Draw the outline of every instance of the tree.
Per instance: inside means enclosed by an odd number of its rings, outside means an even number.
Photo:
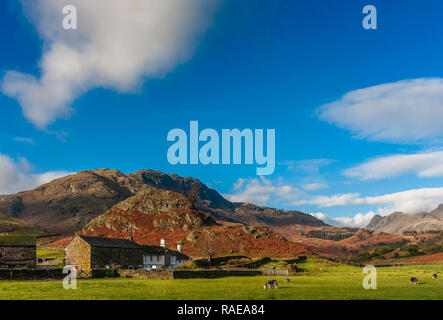
[[[215,256],[222,253],[229,247],[228,242],[225,237],[216,234],[210,230],[205,230],[203,235],[198,239],[197,244],[197,250],[202,256],[206,257],[210,266],[212,265],[212,261]]]
[[[199,199],[200,188],[201,186],[196,183],[194,183],[191,188],[188,192],[188,197],[190,201],[191,201],[194,208],[197,203]]]

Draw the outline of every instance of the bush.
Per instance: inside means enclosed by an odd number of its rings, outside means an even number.
[[[411,246],[407,248],[407,250],[409,254],[409,256],[415,256],[420,254],[420,252],[417,246]]]
[[[175,268],[178,269],[196,269],[198,268],[196,264],[190,261],[185,262],[182,266]]]

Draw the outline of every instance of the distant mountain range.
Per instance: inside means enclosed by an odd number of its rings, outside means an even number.
[[[387,232],[388,233],[401,233],[407,231],[418,231],[416,232],[435,230],[443,230],[443,204],[440,204],[438,207],[430,212],[423,212],[411,214],[407,214],[400,212],[396,212],[384,217],[377,215],[370,221],[366,228],[370,230]]]
[[[41,229],[42,233],[53,233],[68,236],[82,229],[96,217],[104,213],[120,202],[132,197],[148,187],[178,192],[193,200],[194,207],[202,212],[207,213],[215,220],[240,223],[259,226],[274,227],[291,225],[326,226],[324,222],[310,215],[297,211],[285,211],[244,203],[234,203],[225,199],[215,190],[209,188],[197,179],[149,170],[143,170],[128,174],[124,174],[118,170],[102,169],[83,171],[58,179],[38,187],[33,190],[21,192],[3,197],[0,202],[0,228],[4,223],[9,228],[19,227],[18,223],[14,225],[9,221],[22,221],[27,227],[32,226]]]

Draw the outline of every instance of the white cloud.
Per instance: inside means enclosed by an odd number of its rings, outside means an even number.
[[[413,213],[434,210],[439,204],[443,203],[443,187],[441,188],[427,188],[415,189],[373,197],[367,197],[354,200],[356,204],[382,205],[386,206],[382,209],[384,214],[388,214],[394,211],[400,211],[406,213]]]
[[[178,65],[190,58],[199,38],[211,23],[213,13],[219,1],[193,0],[93,0],[73,0],[68,3],[77,7],[78,17],[78,30],[63,30],[62,25],[62,7],[67,4],[58,0],[21,1],[29,17],[36,27],[40,36],[44,42],[44,52],[40,62],[41,74],[39,78],[26,74],[10,71],[5,75],[2,85],[3,93],[18,100],[22,108],[24,116],[39,128],[45,128],[58,118],[67,117],[73,112],[72,105],[74,100],[89,90],[100,87],[116,90],[120,92],[131,92],[139,88],[145,79],[161,77]]]
[[[328,184],[324,182],[315,182],[313,183],[304,184],[302,187],[302,188],[307,191],[313,191],[328,188]]]
[[[233,202],[246,202],[258,205],[265,205],[269,202],[280,201],[287,201],[299,197],[302,192],[299,189],[284,183],[281,180],[274,185],[271,181],[261,176],[259,178],[245,179],[241,178],[236,181],[233,188],[235,192],[232,194],[223,194],[224,197]]]
[[[428,152],[413,154],[399,154],[376,158],[365,162],[355,167],[345,170],[344,173],[347,176],[357,178],[361,180],[372,180],[393,177],[408,173],[412,173],[416,174],[420,177],[443,177],[443,151],[436,151],[434,152]]]
[[[31,173],[32,167],[25,158],[21,158],[15,161],[7,155],[0,154],[0,194],[9,194],[31,189],[60,177],[65,176],[72,173],[64,171],[52,171],[38,174],[34,173]]]
[[[332,226],[341,227],[341,226],[354,227],[366,227],[374,216],[377,214],[371,211],[367,213],[359,213],[351,217],[340,217],[332,218],[325,214],[321,212],[315,213],[310,213],[315,217]]]
[[[380,213],[385,215],[396,211],[401,211],[405,213],[413,213],[425,211],[429,211],[435,208],[440,204],[443,203],[443,187],[441,188],[427,188],[415,189],[377,196],[369,197],[361,197],[361,195],[357,193],[351,193],[328,196],[309,196],[304,199],[294,201],[292,205],[304,205],[308,204],[312,205],[316,205],[320,207],[345,206],[358,205],[370,205],[379,206]]]
[[[337,101],[324,105],[317,110],[318,115],[320,119],[352,131],[360,138],[365,138],[375,141],[380,141],[408,143],[417,143],[426,140],[441,140],[443,133],[441,122],[443,118],[443,79],[437,78],[430,79],[419,79],[407,80],[374,86],[349,92]]]
[[[293,205],[308,205],[306,204],[313,205],[311,204],[321,207],[343,206],[352,204],[360,195],[357,193],[348,193],[344,194],[338,194],[330,196],[320,195],[311,196],[307,196],[303,199],[293,201]]]
[[[352,227],[366,227],[372,219],[376,214],[375,212],[371,211],[367,213],[359,213],[355,215],[352,217],[343,217],[333,218],[333,220],[338,221],[336,222],[340,223],[345,226]]]
[[[25,137],[14,137],[13,140],[17,142],[20,142],[32,145],[36,144],[35,143],[34,139]]]
[[[311,215],[331,226],[340,227],[344,226],[344,224],[340,222],[333,218],[331,218],[327,215],[325,213],[319,212],[315,212],[317,213],[310,213],[310,215]]]

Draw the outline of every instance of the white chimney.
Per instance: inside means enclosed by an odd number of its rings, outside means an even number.
[[[181,244],[177,244],[177,251],[181,253],[182,253],[182,245]]]
[[[160,246],[164,248],[166,248],[166,241],[163,237],[160,241]]]

